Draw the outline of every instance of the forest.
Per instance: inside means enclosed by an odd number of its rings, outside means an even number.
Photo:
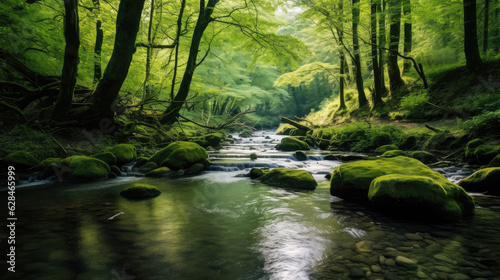
[[[0,6],[0,189],[5,207],[1,215],[6,224],[0,231],[2,279],[429,279],[496,279],[500,277],[500,99],[500,0],[99,0],[4,0]]]

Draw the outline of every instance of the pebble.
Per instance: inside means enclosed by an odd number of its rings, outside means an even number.
[[[369,252],[373,251],[372,246],[373,245],[376,243],[372,241],[368,241],[364,240],[365,241],[361,241],[357,243],[356,242],[356,247],[358,251],[363,252]]]
[[[417,277],[421,279],[427,279],[429,278],[424,272],[420,271],[419,270],[416,274]]]
[[[429,252],[434,252],[439,251],[441,250],[441,246],[436,242],[435,242],[431,244],[426,247],[426,251]]]
[[[379,256],[379,263],[382,265],[384,265],[386,261],[386,258],[383,256]]]
[[[393,266],[395,265],[395,261],[392,259],[386,259],[385,262],[386,265],[389,266]]]
[[[464,274],[460,273],[455,273],[453,274],[449,274],[447,279],[450,280],[467,280],[471,279],[470,277]]]
[[[437,254],[433,256],[435,257],[433,258],[449,263],[453,263],[453,261],[449,258],[446,256],[442,254]]]
[[[412,260],[402,256],[397,256],[395,260],[395,262],[399,265],[404,267],[410,270],[415,270],[419,267],[418,266],[415,261]]]
[[[360,278],[365,277],[365,273],[362,269],[355,267],[357,268],[351,268],[350,273],[350,277],[355,278]]]
[[[441,272],[451,273],[455,271],[450,268],[445,266],[436,266],[433,268]]]
[[[400,276],[395,272],[390,272],[386,274],[385,273],[384,279],[387,280],[405,280],[405,278],[401,276]]]
[[[408,233],[404,235],[406,236],[405,237],[410,240],[415,241],[419,241],[424,239],[423,237],[417,234]]]
[[[490,276],[492,274],[488,271],[483,271],[473,270],[468,274],[472,277],[477,278],[486,278]]]
[[[372,271],[376,273],[381,272],[381,270],[382,270],[380,266],[374,265],[372,265],[371,268]]]

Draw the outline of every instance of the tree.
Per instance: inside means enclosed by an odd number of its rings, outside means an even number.
[[[488,41],[489,23],[489,0],[485,0],[484,16],[484,20],[483,39],[483,53],[486,53],[488,49]]]
[[[113,52],[106,68],[103,76],[92,95],[90,100],[92,104],[85,117],[86,121],[92,125],[104,118],[113,119],[114,115],[114,106],[120,90],[128,72],[133,55],[135,51],[135,44],[142,12],[145,0],[121,0],[119,6],[116,22],[116,32]]]
[[[340,101],[339,110],[344,110],[347,108],[345,102],[345,92],[346,76],[345,78],[346,73],[345,69],[347,68],[345,54],[342,46],[338,46],[338,53],[340,61],[340,66],[339,75],[340,73],[339,82],[339,97]],[[344,17],[343,0],[339,1],[338,9],[340,21],[338,29],[338,41],[343,42],[344,26]]]
[[[352,21],[353,43],[353,51],[355,67],[356,86],[358,93],[358,103],[360,108],[368,104],[364,90],[363,79],[361,69],[361,59],[359,47],[358,28],[359,21],[360,17],[360,13],[359,0],[352,0]]]
[[[398,56],[397,56],[399,45],[400,36],[401,14],[401,0],[389,0],[389,10],[390,32],[389,46],[388,61],[388,72],[390,83],[391,93],[395,94],[398,90],[404,83],[402,79],[400,74],[400,70],[398,64]]]
[[[405,56],[409,56],[411,55],[412,45],[412,31],[411,8],[411,0],[403,0],[404,25],[404,54]],[[411,68],[411,61],[409,60],[404,60],[403,67],[403,73],[407,73]]]
[[[94,7],[96,11],[97,15],[96,26],[96,37],[94,49],[94,74],[93,83],[96,84],[98,83],[102,76],[101,61],[101,54],[104,34],[103,34],[101,18],[100,4],[100,0],[93,0]]]
[[[479,52],[477,37],[476,7],[476,0],[463,0],[464,14],[464,49],[466,60],[467,67],[472,71],[476,69],[482,65],[482,61]]]
[[[52,115],[53,118],[62,118],[70,108],[72,103],[73,95],[76,83],[76,79],[78,68],[78,52],[80,44],[79,27],[78,4],[78,0],[68,0],[64,2],[65,11],[64,24],[64,35],[66,43],[64,55],[64,61],[62,71],[60,91],[53,110]]]
[[[382,98],[382,90],[380,70],[378,63],[378,58],[377,51],[378,53],[377,42],[377,1],[380,6],[380,1],[371,0],[371,35],[372,61],[373,67],[374,85],[374,89],[372,95],[372,99],[374,108],[382,102],[381,96]]]
[[[386,0],[380,0],[380,4],[378,5],[379,25],[379,32],[378,45],[380,46],[379,51],[379,64],[378,62],[379,68],[380,80],[382,93],[386,92],[385,81],[385,75],[384,66],[386,62],[385,57],[386,49],[385,51],[387,41],[386,36]]]

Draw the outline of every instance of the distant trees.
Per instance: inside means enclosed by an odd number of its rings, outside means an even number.
[[[358,103],[360,108],[368,104],[364,90],[363,79],[361,65],[361,58],[359,46],[358,26],[360,18],[360,11],[359,0],[352,0],[352,25],[353,47],[353,60],[355,72],[355,80],[356,86],[358,93]]]

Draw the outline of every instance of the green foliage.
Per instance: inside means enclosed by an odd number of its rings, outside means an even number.
[[[413,92],[408,95],[403,97],[401,101],[400,105],[403,110],[407,111],[407,117],[412,118],[420,117],[425,116],[426,106],[429,99],[426,91],[419,91],[417,92]]]
[[[39,131],[23,125],[17,125],[11,130],[5,133],[3,133],[0,139],[0,156],[3,157],[12,152],[17,151],[24,151],[29,153],[39,160],[42,160],[49,157],[54,157],[58,155],[57,151],[58,147],[51,134]]]
[[[465,131],[469,134],[473,136],[478,136],[486,134],[490,134],[490,133],[498,135],[500,134],[500,109],[498,110],[484,113],[474,117],[471,119],[463,123],[463,127]]]

